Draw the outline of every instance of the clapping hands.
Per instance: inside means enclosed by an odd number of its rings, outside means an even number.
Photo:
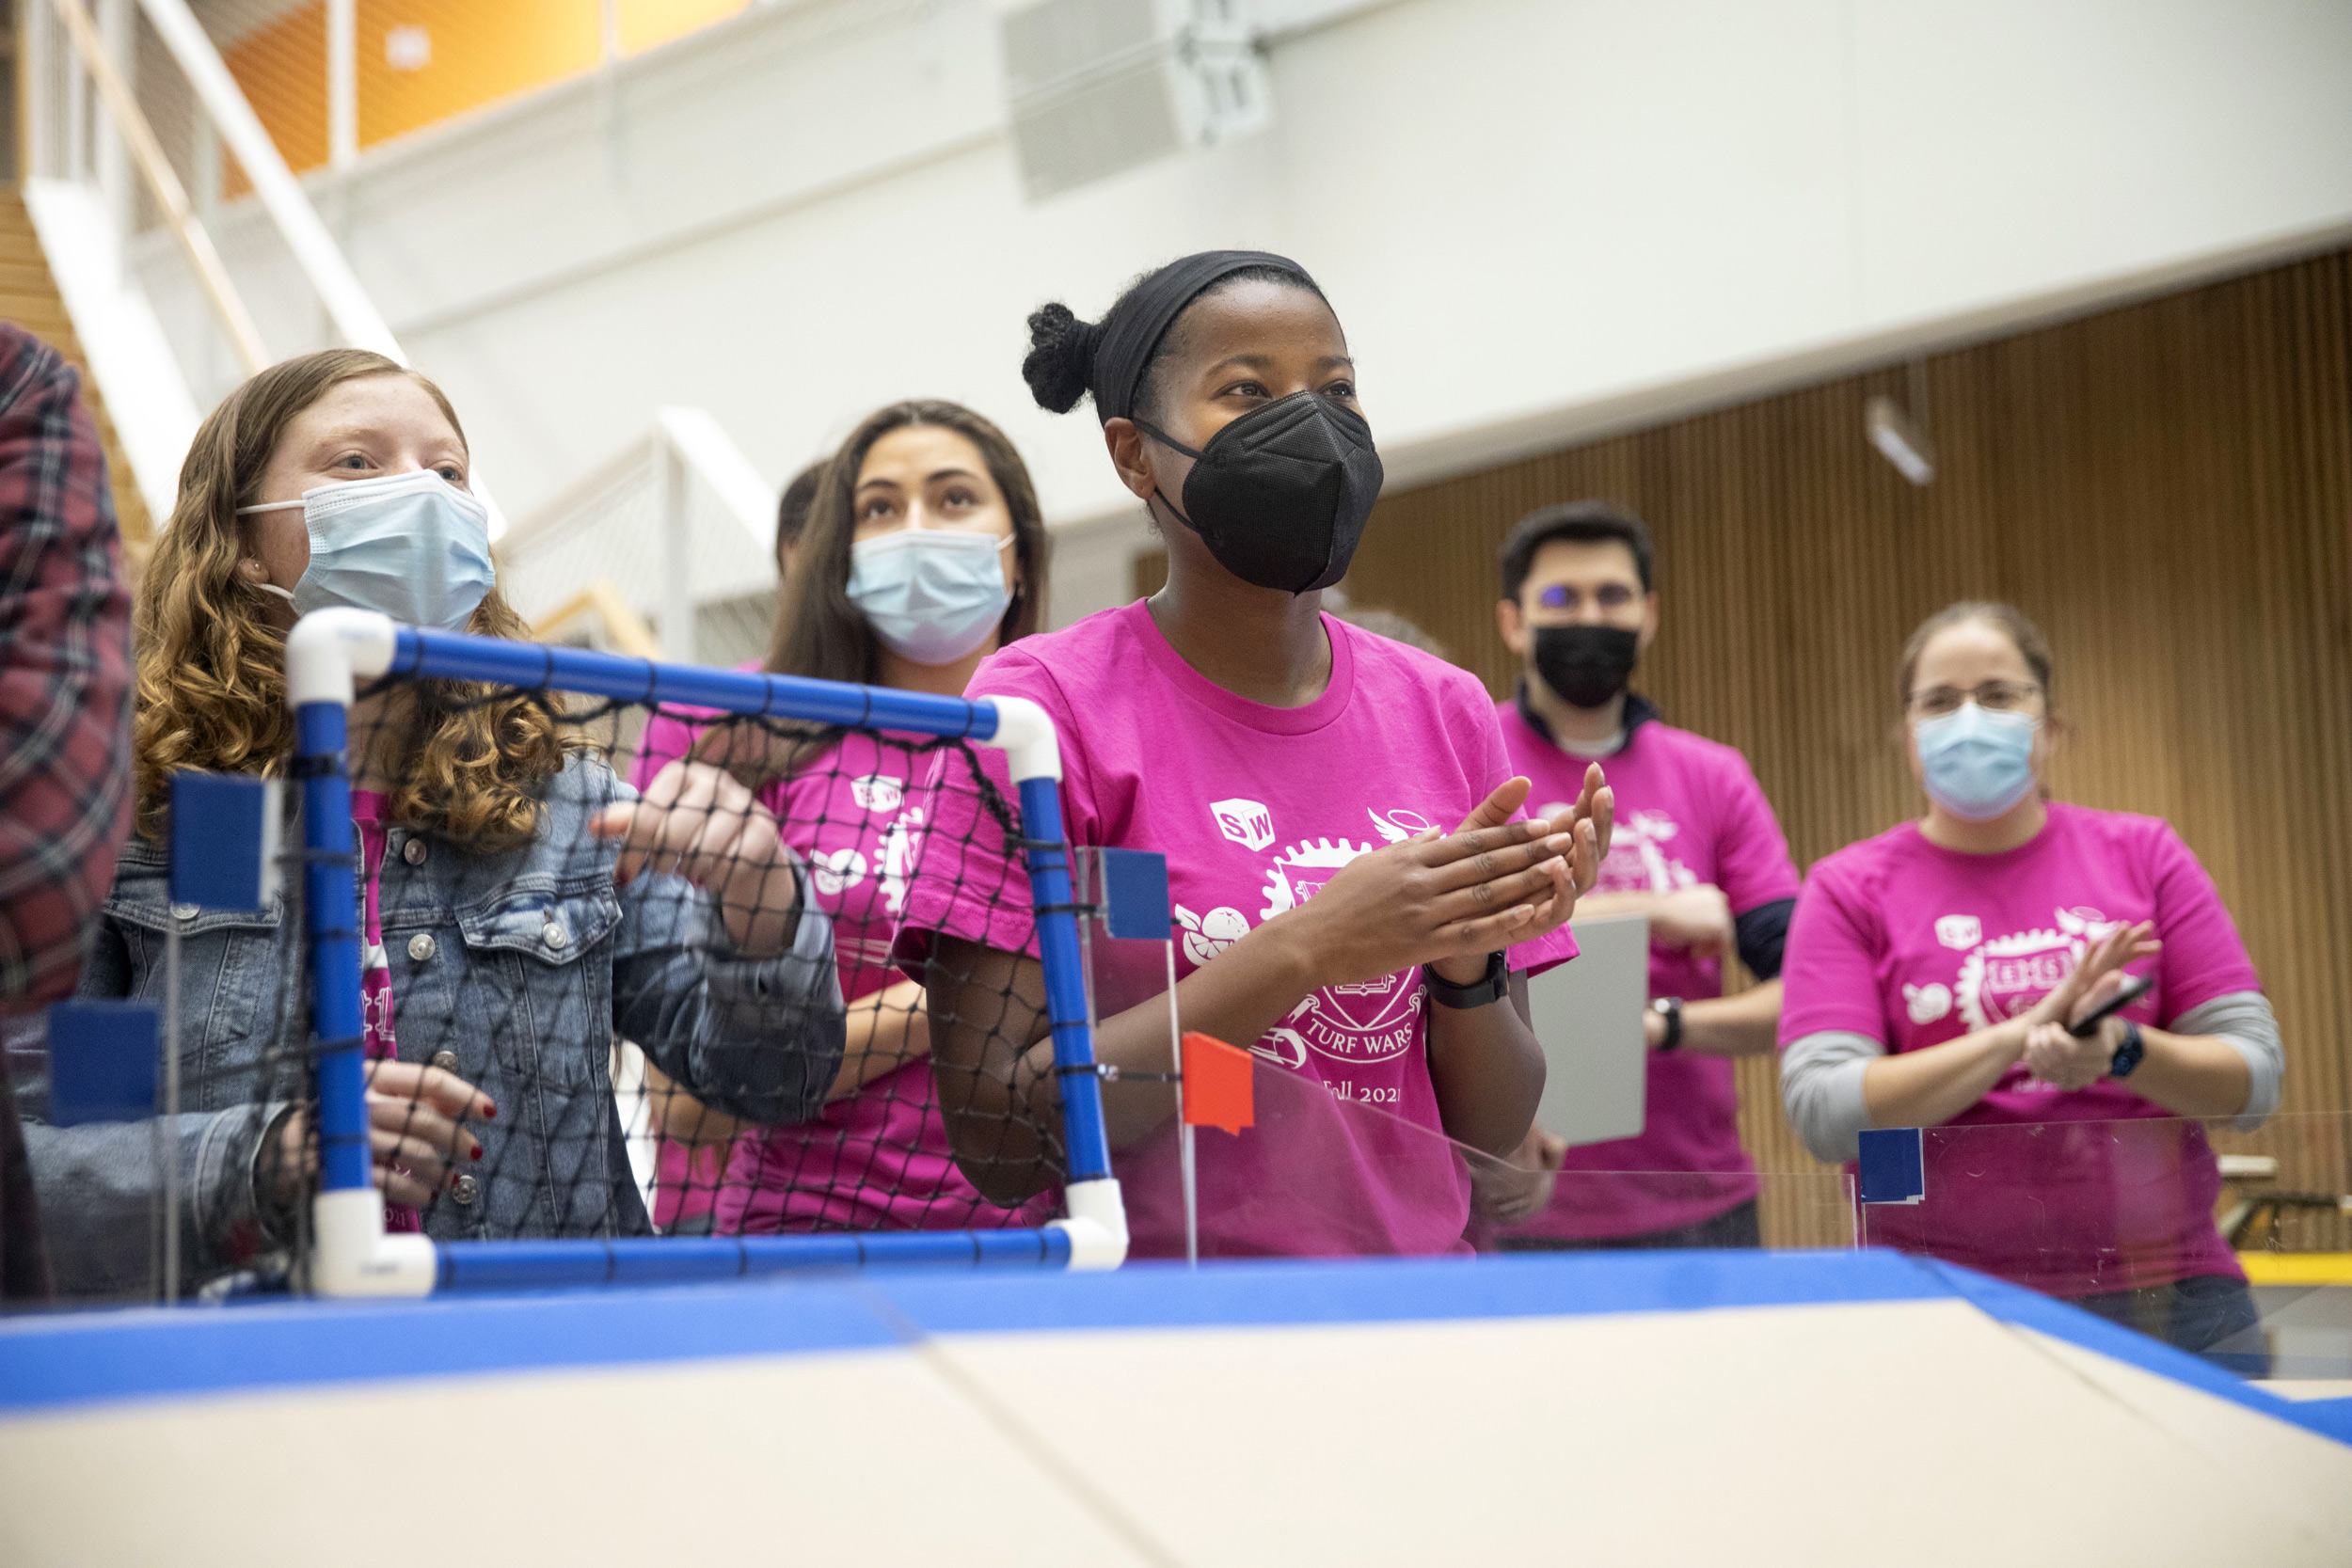
[[[2153,926],[2145,922],[2118,928],[2093,945],[2062,986],[2026,1015],[2028,1029],[2022,1060],[2034,1080],[2072,1093],[2105,1079],[2126,1028],[2121,1016],[2109,1017],[2088,1037],[2075,1037],[2069,1028],[2112,998],[2127,981],[2123,966],[2159,952],[2162,944],[2153,938]]]

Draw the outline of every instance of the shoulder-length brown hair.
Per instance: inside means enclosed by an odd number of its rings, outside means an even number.
[[[886,406],[863,420],[825,467],[809,517],[796,546],[794,569],[784,588],[766,669],[770,673],[865,684],[881,679],[881,644],[847,594],[855,531],[855,490],[864,460],[877,440],[895,430],[922,424],[953,430],[969,439],[980,453],[1010,513],[1020,583],[999,626],[1000,646],[1037,631],[1047,591],[1050,546],[1032,481],[1016,449],[993,421],[960,404],[941,400],[910,400]]]
[[[444,394],[428,378],[373,352],[340,347],[292,358],[259,372],[232,392],[200,425],[183,465],[169,526],[155,544],[135,600],[136,694],[134,721],[139,832],[157,838],[165,830],[170,777],[183,768],[281,775],[294,740],[293,718],[285,701],[284,636],[271,619],[272,597],[235,575],[242,549],[236,509],[259,501],[262,479],[289,423],[337,385],[372,375],[406,374],[432,397],[464,445],[463,429]],[[553,717],[530,698],[467,682],[417,682],[391,802],[396,820],[485,854],[517,847],[538,830],[540,788],[562,768],[567,749]],[[493,587],[468,625],[477,634],[519,638],[529,629]]]

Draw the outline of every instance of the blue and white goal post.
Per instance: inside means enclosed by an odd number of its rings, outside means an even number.
[[[373,612],[337,609],[307,614],[290,634],[285,655],[301,813],[301,898],[310,953],[318,1147],[307,1283],[320,1296],[366,1296],[723,1278],[795,1270],[902,1264],[1117,1268],[1127,1253],[1125,1212],[1110,1164],[1061,806],[1059,745],[1047,714],[1024,699],[962,698],[675,664],[402,626]],[[592,1057],[612,1051],[607,1029],[662,1057],[642,1032],[672,1040],[668,1060],[772,1062],[784,1053],[757,1037],[774,976],[739,981],[724,1000],[714,974],[745,972],[708,895],[672,876],[639,879],[670,889],[666,906],[645,909],[646,885],[612,890],[609,845],[584,837],[571,859],[541,843],[535,869],[506,905],[496,892],[436,933],[413,895],[395,901],[387,877],[380,942],[365,940],[350,756],[373,753],[353,730],[354,697],[421,680],[480,684],[417,689],[421,708],[434,692],[469,692],[485,709],[512,696],[569,729],[583,707],[609,731],[687,706],[773,746],[778,736],[848,736],[831,753],[850,768],[882,756],[961,766],[1025,854],[1059,1088],[1059,1129],[1007,1129],[1060,1173],[1063,1214],[1043,1223],[970,1199],[976,1219],[957,1228],[906,1228],[828,1216],[818,1184],[759,1166],[734,1180],[784,1224],[720,1226],[725,1234],[655,1234],[612,1221],[638,1200],[613,1151],[614,1091]],[[398,1059],[420,1062],[441,1040],[410,1038],[410,1029],[449,1035],[430,1059],[504,1099],[505,1128],[470,1124],[508,1157],[469,1166],[459,1154],[427,1200],[391,1209],[373,1180],[363,963],[387,970]],[[925,780],[875,764],[872,774],[838,780],[857,806],[891,816],[873,855],[848,846],[795,863],[803,898],[814,882],[901,904],[923,821],[914,802]],[[787,1150],[837,1189],[845,1176],[889,1202],[889,1154],[822,1129]],[[499,1010],[562,1012],[569,998],[615,998],[632,987],[627,1018],[570,1018],[574,1038],[543,1038],[549,1018],[497,1018]],[[1016,823],[973,766],[970,745],[1002,750],[1018,794]],[[405,875],[442,849],[388,820],[387,871]],[[608,962],[624,937],[638,942],[610,988],[561,967],[598,944]],[[903,1090],[910,1110],[933,1092],[929,1059],[910,1051]],[[453,939],[467,945],[467,967],[435,966]],[[855,962],[886,968],[870,934]],[[692,931],[705,933],[707,966],[687,948]],[[779,1037],[797,1022],[788,1006],[770,1020]],[[500,725],[531,721],[508,702]],[[668,947],[644,933],[673,922]],[[840,827],[872,834],[882,817]],[[823,1007],[839,1006],[827,974]]]

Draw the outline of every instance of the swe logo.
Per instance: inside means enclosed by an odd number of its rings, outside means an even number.
[[[1210,810],[1222,835],[1229,841],[1242,845],[1254,851],[1263,850],[1273,843],[1274,832],[1270,812],[1262,802],[1238,798],[1210,803]]]
[[[853,779],[850,784],[852,798],[860,808],[871,813],[884,813],[898,810],[903,802],[903,780],[888,775],[875,774]]]

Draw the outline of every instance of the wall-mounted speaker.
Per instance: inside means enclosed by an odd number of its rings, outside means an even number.
[[[1001,18],[1004,68],[1017,154],[1028,198],[1041,198],[1186,150],[1210,146],[1264,128],[1273,118],[1270,80],[1244,0],[1043,0],[1006,11]]]

